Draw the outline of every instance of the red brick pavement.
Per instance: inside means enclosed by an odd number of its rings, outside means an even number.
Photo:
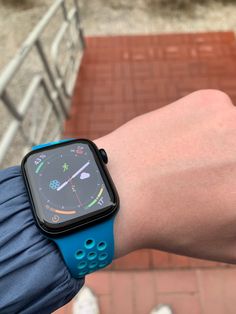
[[[208,88],[220,89],[228,93],[235,102],[236,100],[236,41],[233,32],[221,32],[222,33],[181,34],[138,36],[90,37],[86,39],[87,46],[75,87],[71,111],[71,118],[66,122],[64,136],[69,137],[88,137],[92,139],[99,137],[113,130],[135,116],[165,105],[189,93],[199,89]],[[155,251],[142,250],[113,263],[112,269],[131,269],[184,268],[218,266],[218,263],[206,262]]]
[[[100,310],[100,314],[149,314],[152,308],[159,304],[169,304],[174,311],[174,314],[235,314],[236,304],[236,269],[211,269],[206,269],[179,270],[137,271],[114,271],[110,272],[104,271],[93,274],[86,277],[86,284],[93,292],[98,297]],[[71,303],[53,314],[71,314]]]

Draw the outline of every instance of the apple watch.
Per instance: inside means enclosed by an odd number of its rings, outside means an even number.
[[[94,143],[86,139],[74,139],[44,144],[34,147],[32,151],[25,156],[21,164],[23,176],[31,204],[32,209],[36,224],[45,235],[56,243],[60,250],[65,262],[74,278],[81,278],[90,273],[107,266],[112,262],[114,254],[114,245],[113,226],[115,215],[119,207],[119,201],[118,194],[106,167],[108,159],[106,153],[103,149],[98,149]]]

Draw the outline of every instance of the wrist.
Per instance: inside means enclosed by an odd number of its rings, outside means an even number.
[[[123,256],[135,250],[140,249],[143,247],[145,239],[145,233],[140,231],[138,227],[139,223],[138,224],[140,212],[136,202],[134,206],[136,187],[137,183],[134,183],[128,174],[129,168],[128,164],[122,153],[120,153],[120,147],[117,143],[116,133],[112,133],[95,141],[96,145],[100,148],[104,148],[108,156],[108,162],[107,167],[118,192],[120,201],[119,210],[116,216],[114,226],[115,259],[116,258]]]

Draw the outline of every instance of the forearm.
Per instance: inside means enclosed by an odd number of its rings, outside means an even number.
[[[236,244],[236,199],[234,189],[236,190],[236,165],[235,161],[236,151],[236,132],[232,123],[235,118],[235,109],[227,97],[217,92],[205,92],[191,95],[169,106],[137,118],[107,136],[97,140],[97,146],[106,148],[109,158],[108,166],[120,196],[120,210],[116,218],[115,229],[116,257],[118,257],[140,248],[155,248],[185,255],[228,262],[236,262],[235,248]]]
[[[236,263],[236,111],[230,100],[223,93],[206,91],[190,95],[164,108],[136,118],[110,134],[95,141],[99,148],[105,148],[109,158],[108,168],[118,191],[120,199],[120,209],[115,220],[115,256],[119,257],[140,248],[154,248],[196,257]],[[45,313],[54,309],[68,301],[77,291],[84,282],[72,279],[56,247],[40,233],[34,223],[20,169],[16,167],[0,172],[0,233],[1,237],[0,308],[1,313],[16,312],[29,313],[45,309]],[[15,279],[17,284],[12,284]]]

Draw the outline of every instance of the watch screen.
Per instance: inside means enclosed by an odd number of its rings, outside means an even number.
[[[35,213],[41,224],[50,228],[58,228],[59,225],[65,227],[72,224],[105,211],[109,208],[114,207],[114,195],[109,185],[108,179],[101,165],[101,162],[97,155],[98,153],[89,142],[83,141],[73,142],[61,144],[44,148],[44,150],[36,151],[30,154],[26,160],[24,166],[31,195],[33,199]]]

